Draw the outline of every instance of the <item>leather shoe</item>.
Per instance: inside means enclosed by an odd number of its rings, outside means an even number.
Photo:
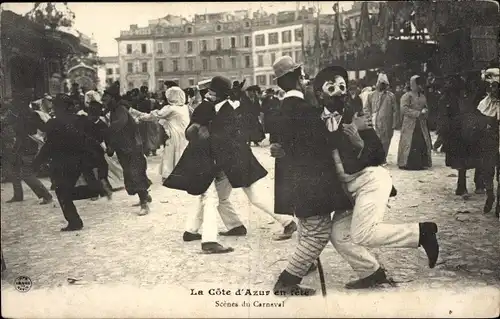
[[[208,254],[219,254],[232,252],[235,250],[231,247],[225,247],[216,242],[208,242],[206,243],[202,243],[202,249],[203,253]]]
[[[83,227],[83,223],[74,225],[69,224],[65,227],[60,230],[61,232],[76,231],[81,230]]]
[[[225,232],[219,232],[219,235],[224,236],[244,236],[247,234],[247,230],[245,226],[243,225],[241,225]]]
[[[375,272],[368,276],[348,283],[345,286],[346,289],[363,289],[372,288],[377,286],[381,284],[387,283],[393,285],[393,282],[389,280],[386,276],[385,270],[380,267]]]
[[[419,224],[420,229],[420,233],[419,246],[423,247],[428,257],[429,265],[430,268],[434,268],[438,258],[439,252],[439,246],[436,234],[438,230],[437,225],[432,222],[425,222]]]
[[[185,231],[183,235],[183,240],[184,242],[188,242],[192,241],[201,240],[202,238],[201,234],[195,233],[193,233]]]
[[[289,224],[284,227],[284,230],[282,234],[275,235],[273,238],[273,240],[278,241],[290,239],[295,231],[297,231],[297,224],[292,220]]]
[[[6,203],[22,202],[24,200],[22,199],[13,198],[11,199],[6,201]]]

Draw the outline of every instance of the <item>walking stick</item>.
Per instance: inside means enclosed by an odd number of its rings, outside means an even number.
[[[321,262],[319,256],[317,259],[317,263],[318,271],[320,279],[322,294],[323,297],[326,297],[327,293],[326,290],[326,286],[325,281],[324,274]]]

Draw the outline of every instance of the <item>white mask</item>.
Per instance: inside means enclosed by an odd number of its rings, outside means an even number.
[[[322,89],[324,93],[330,96],[341,96],[347,94],[347,87],[346,82],[344,78],[340,76],[337,76],[334,81],[328,81],[323,84]]]

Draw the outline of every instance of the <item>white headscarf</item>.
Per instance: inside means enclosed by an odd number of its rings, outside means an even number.
[[[179,87],[171,87],[165,91],[165,96],[167,100],[167,101],[170,105],[181,106],[186,104],[186,99],[184,91]]]
[[[378,86],[379,84],[384,83],[387,85],[389,85],[389,81],[387,75],[384,73],[379,73],[378,76],[376,85]]]

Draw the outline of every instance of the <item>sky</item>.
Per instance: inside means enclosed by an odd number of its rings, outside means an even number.
[[[120,35],[120,31],[128,30],[130,24],[136,24],[140,27],[147,26],[149,20],[160,18],[169,14],[190,17],[198,14],[251,9],[255,11],[261,9],[270,13],[274,13],[278,11],[295,10],[297,2],[290,1],[282,2],[278,1],[258,2],[236,2],[231,2],[116,2],[112,3],[78,2],[68,3],[68,7],[75,13],[75,22],[73,27],[87,36],[92,36],[98,47],[98,56],[116,56],[118,52],[116,38]],[[3,2],[1,5],[4,10],[9,10],[19,14],[25,14],[33,8],[34,3],[13,3]],[[333,13],[333,1],[299,1],[299,7],[315,5],[321,7],[321,13]],[[340,7],[346,10],[351,7],[352,1],[340,2]]]

